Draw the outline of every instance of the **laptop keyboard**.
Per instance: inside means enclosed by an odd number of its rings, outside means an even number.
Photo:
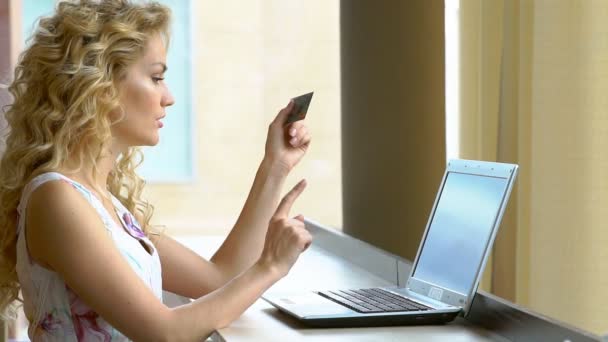
[[[319,291],[318,294],[331,300],[361,313],[377,313],[388,312],[411,311],[423,311],[432,310],[432,308],[426,306],[390,292],[379,288],[371,288],[367,289],[327,291]]]

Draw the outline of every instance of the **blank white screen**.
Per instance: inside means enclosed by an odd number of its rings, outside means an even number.
[[[480,265],[497,216],[508,181],[508,178],[502,178],[449,172],[427,235],[413,276],[424,281],[467,295],[475,282],[475,276]]]

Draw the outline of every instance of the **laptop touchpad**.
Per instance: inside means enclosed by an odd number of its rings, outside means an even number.
[[[315,293],[312,292],[303,294],[290,295],[275,297],[275,301],[280,301],[280,304],[286,309],[304,317],[311,316],[326,316],[340,314],[338,315],[352,314],[356,314],[356,312],[348,308],[331,301]]]

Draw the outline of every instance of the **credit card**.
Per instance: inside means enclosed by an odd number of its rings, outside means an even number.
[[[291,123],[297,121],[304,119],[306,115],[310,103],[313,96],[314,92],[311,92],[306,94],[298,96],[293,98],[294,106],[286,121],[286,125]]]

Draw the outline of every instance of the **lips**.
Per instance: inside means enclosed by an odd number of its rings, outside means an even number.
[[[162,116],[157,119],[159,129],[160,127],[161,129],[164,125],[162,121],[159,121],[165,117],[165,115]]]

